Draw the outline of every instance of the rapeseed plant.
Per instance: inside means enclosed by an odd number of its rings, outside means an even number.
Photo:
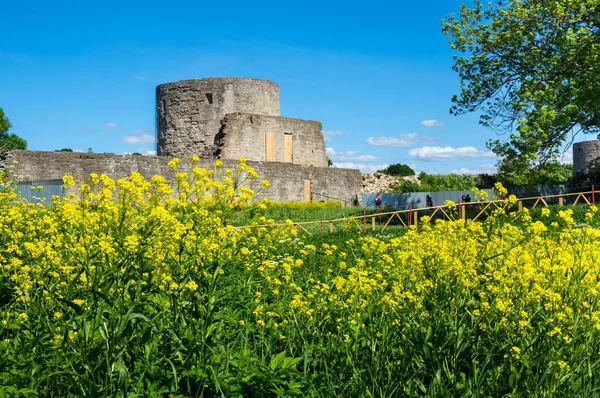
[[[558,210],[551,224],[535,220],[528,210],[512,211],[517,200],[509,196],[500,205],[492,207],[484,223],[467,220],[431,221],[421,217],[420,227],[410,226],[402,236],[361,235],[354,228],[326,238],[298,236],[291,221],[273,229],[273,221],[262,216],[248,183],[258,176],[241,158],[237,170],[225,170],[219,160],[212,169],[197,167],[198,157],[188,163],[172,159],[173,187],[160,175],[147,180],[137,173],[116,181],[96,173],[79,186],[69,175],[63,179],[70,193],[47,208],[20,202],[10,188],[0,192],[0,396],[138,396],[292,395],[305,396],[481,396],[523,395],[594,396],[599,385],[600,349],[600,233],[596,206],[589,206],[581,226],[570,209]],[[229,220],[249,207],[257,210],[256,228],[235,229]],[[549,219],[552,213],[542,210],[542,221]]]

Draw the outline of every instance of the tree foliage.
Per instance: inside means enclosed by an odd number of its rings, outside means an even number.
[[[422,171],[418,176],[420,183],[405,180],[401,181],[399,185],[395,187],[394,192],[428,192],[451,191],[471,190],[473,187],[478,185],[478,180],[476,176],[472,175],[462,175],[454,174],[440,175],[428,174]]]
[[[595,159],[597,160],[592,161],[587,171],[585,172],[579,172],[575,173],[569,182],[569,185],[573,188],[578,189],[583,187],[587,188],[593,185],[600,188],[600,159]]]
[[[384,169],[378,171],[387,175],[401,177],[407,176],[411,176],[415,175],[415,171],[409,166],[404,164],[393,164],[388,166],[388,167]]]
[[[480,123],[497,131],[510,134],[506,141],[494,140],[488,141],[488,147],[503,159],[519,164],[518,169],[533,169],[538,164],[555,159],[564,143],[578,132],[597,134],[600,130],[600,7],[600,0],[515,0],[484,2],[475,0],[471,7],[462,5],[458,14],[442,21],[443,31],[449,38],[451,48],[457,52],[453,68],[460,76],[460,94],[454,97],[451,113],[457,115],[475,111],[481,112]]]
[[[551,161],[535,165],[533,168],[527,168],[525,164],[517,159],[516,161],[509,159],[505,159],[502,164],[496,177],[504,186],[513,186],[526,185],[530,186],[544,184],[564,184],[569,182],[573,176],[573,168],[572,164],[562,164],[556,161]]]
[[[6,117],[2,108],[0,108],[0,150],[1,150],[27,149],[27,142],[23,139],[12,133],[7,132],[12,126],[8,118]]]

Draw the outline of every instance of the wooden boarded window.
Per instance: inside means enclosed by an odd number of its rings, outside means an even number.
[[[288,162],[291,163],[292,161],[292,135],[290,134],[285,134],[284,137],[284,162]]]
[[[304,202],[310,202],[311,200],[311,180],[309,179],[305,179],[304,182]]]
[[[274,161],[275,159],[274,146],[274,138],[273,134],[269,133],[268,132],[265,136],[266,150],[265,157],[265,161]]]

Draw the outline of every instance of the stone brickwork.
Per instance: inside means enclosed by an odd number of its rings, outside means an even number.
[[[600,160],[600,140],[594,140],[590,141],[586,141],[575,143],[573,145],[573,172],[585,172],[588,170],[591,163],[596,160]]]
[[[279,116],[280,112],[279,87],[275,82],[259,79],[224,77],[186,80],[158,85],[156,90],[157,110],[157,155],[162,156],[177,156],[181,157],[194,154],[209,157],[215,156],[221,120],[229,113],[241,112],[266,115]]]
[[[224,136],[221,159],[237,159],[242,156],[255,161],[265,161],[266,149],[265,133],[273,134],[274,144],[274,162],[285,162],[284,138],[287,134],[291,137],[292,149],[292,163],[307,166],[328,167],[328,163],[324,141],[321,131],[322,126],[320,122],[272,116],[257,115],[242,113],[228,114],[223,120],[221,132]]]
[[[320,122],[280,117],[279,88],[277,84],[266,80],[227,77],[187,80],[159,85],[156,90],[157,106],[157,155],[162,156],[175,156],[182,157],[195,154],[205,158],[236,159],[243,155],[248,161],[287,161],[294,164],[327,167],[327,160]],[[272,135],[274,156],[267,158],[267,135]],[[289,144],[289,139],[284,139],[285,135],[291,136],[292,155],[286,157],[284,141]]]
[[[9,170],[9,177],[15,180],[29,181],[59,179],[68,174],[73,175],[78,182],[86,181],[90,173],[104,173],[114,179],[123,178],[135,170],[148,179],[157,174],[165,176],[169,182],[173,182],[171,171],[167,165],[171,158],[158,156],[154,157],[146,156],[95,154],[71,152],[14,151],[3,154]],[[276,162],[248,162],[248,165],[257,171],[259,178],[251,188],[258,189],[261,180],[265,179],[271,181],[271,186],[263,195],[274,201],[286,201],[290,200],[303,201],[305,180],[310,180],[311,200],[335,199],[344,201],[346,205],[361,204],[361,175],[358,170],[329,168],[320,168]],[[209,168],[213,167],[213,159],[202,159],[200,166]],[[234,160],[223,160],[224,167],[235,168],[238,162]],[[181,165],[185,170],[185,161]]]
[[[414,182],[420,185],[421,183],[417,176],[410,176],[400,177],[392,176],[377,172],[373,173],[362,175],[362,193],[366,194],[389,193],[393,192],[394,188],[403,180]]]

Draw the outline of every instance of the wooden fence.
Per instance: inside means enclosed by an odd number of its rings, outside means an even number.
[[[338,229],[340,224],[349,224],[356,227],[365,232],[370,228],[373,232],[379,228],[383,233],[395,219],[399,225],[407,228],[411,225],[417,226],[423,215],[428,216],[427,223],[437,215],[437,219],[453,220],[451,214],[455,214],[460,219],[468,219],[477,220],[489,210],[504,209],[507,200],[497,200],[482,201],[463,203],[459,202],[449,207],[444,205],[413,209],[412,205],[406,210],[383,212],[381,208],[378,213],[367,214],[365,209],[362,216],[354,216],[335,219],[298,222],[293,222],[292,228],[312,235],[308,228],[316,225],[319,233],[332,232]],[[532,209],[538,207],[547,207],[555,202],[559,205],[595,204],[595,192],[593,186],[591,191],[531,197],[517,198],[517,207],[519,211],[525,208]],[[275,228],[289,226],[289,222],[257,225],[241,226],[236,228],[258,228],[260,234],[260,228]],[[386,217],[387,221],[383,222]]]

